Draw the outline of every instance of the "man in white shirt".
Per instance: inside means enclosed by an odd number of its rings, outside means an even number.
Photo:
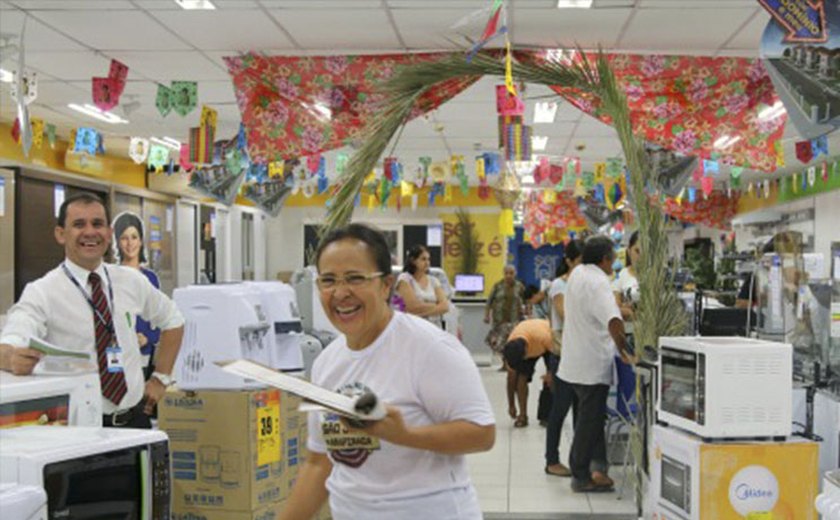
[[[103,426],[150,428],[149,415],[172,381],[170,375],[181,344],[184,320],[173,301],[158,290],[136,269],[112,265],[105,266],[102,261],[113,237],[108,212],[101,198],[89,193],[81,193],[65,200],[60,209],[55,234],[56,241],[65,247],[65,262],[41,278],[27,285],[19,301],[9,309],[5,328],[0,336],[0,368],[20,375],[31,374],[41,357],[41,352],[27,347],[33,337],[64,348],[92,354],[98,368],[103,398]],[[137,315],[162,329],[156,363],[156,372],[144,383],[141,356],[134,328]]]
[[[557,376],[571,384],[578,400],[578,406],[574,438],[570,455],[570,463],[572,474],[572,489],[577,492],[590,492],[609,491],[613,489],[613,481],[607,476],[606,453],[604,430],[607,397],[612,379],[614,357],[617,352],[625,362],[632,362],[626,347],[623,321],[611,288],[610,277],[615,256],[612,240],[603,236],[595,236],[586,241],[583,253],[583,264],[574,270],[569,278],[564,300],[563,352]]]

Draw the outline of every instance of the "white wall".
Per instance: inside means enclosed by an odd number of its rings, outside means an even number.
[[[303,267],[304,250],[304,224],[317,224],[323,222],[325,215],[324,207],[287,207],[282,209],[277,217],[267,218],[267,278],[272,279],[276,278],[278,272],[289,272]],[[370,223],[384,229],[404,225],[419,225],[440,223],[439,213],[452,213],[458,209],[453,206],[443,207],[420,207],[415,211],[404,207],[400,213],[392,208],[382,211],[378,209],[370,212],[365,208],[357,208],[352,217],[353,222]],[[499,207],[469,207],[470,213],[498,213]]]
[[[274,275],[268,276],[267,268],[268,252],[268,235],[267,216],[262,212],[258,212],[254,214],[254,280],[261,280],[274,279]]]
[[[830,261],[830,246],[832,241],[840,241],[840,189],[812,197],[804,198],[763,210],[759,210],[739,217],[746,217],[753,216],[759,212],[777,212],[783,215],[809,209],[814,209],[814,221],[792,223],[787,229],[801,232],[805,235],[814,235],[814,252],[823,254],[825,260],[823,270],[823,277],[829,277]],[[749,250],[753,248],[755,242],[766,242],[766,232],[757,232],[756,228],[751,226],[737,226],[736,231],[736,244],[739,250]]]

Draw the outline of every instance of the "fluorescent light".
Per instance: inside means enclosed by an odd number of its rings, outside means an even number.
[[[14,74],[11,72],[4,69],[0,69],[0,82],[8,83],[12,83],[14,79]]]
[[[535,105],[534,123],[553,123],[559,105],[555,102],[550,102],[546,101],[544,102],[537,102]]]
[[[740,141],[741,137],[737,136],[723,135],[716,140],[713,144],[714,148],[721,149],[726,149],[730,147],[737,142]]]
[[[182,9],[187,10],[214,10],[216,9],[210,0],[175,0],[175,3],[179,5]]]
[[[110,124],[126,124],[130,122],[110,112],[105,112],[92,105],[86,104],[83,106],[71,103],[66,106],[76,111],[88,116]]]
[[[171,149],[179,151],[181,147],[180,142],[176,141],[173,139],[165,137],[162,139],[155,137],[151,137],[150,140],[152,142]]]
[[[557,5],[557,9],[570,8],[591,8],[594,0],[558,0]]]
[[[758,119],[763,120],[767,120],[774,119],[786,112],[783,104],[781,101],[777,101],[774,105],[766,107],[760,111],[758,115]]]
[[[548,137],[546,136],[532,136],[531,141],[533,151],[544,151],[547,145]]]

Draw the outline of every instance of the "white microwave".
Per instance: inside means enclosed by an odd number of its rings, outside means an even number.
[[[160,431],[133,429],[94,428],[85,427],[45,428],[36,425],[0,430],[0,482],[42,487],[47,495],[47,520],[67,519],[80,520],[104,519],[121,520],[169,520],[171,512],[169,450],[167,435]]]
[[[0,372],[0,428],[5,428],[28,425],[61,425],[98,427],[102,425],[102,400],[98,373],[90,373],[62,376],[35,375],[17,376],[7,372]]]
[[[787,344],[737,337],[661,337],[659,355],[657,417],[659,422],[674,426],[708,439],[719,438],[783,437],[791,436],[792,426],[792,346]]]

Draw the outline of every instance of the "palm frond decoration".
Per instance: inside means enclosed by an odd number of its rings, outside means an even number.
[[[630,178],[629,190],[639,225],[642,255],[637,270],[641,292],[635,324],[635,334],[638,358],[645,347],[657,349],[659,336],[681,334],[684,329],[685,315],[666,268],[668,248],[664,214],[659,204],[659,188],[644,150],[643,141],[634,135],[625,93],[618,84],[605,54],[599,50],[594,61],[578,49],[578,60],[513,63],[513,74],[519,80],[529,83],[563,87],[567,97],[586,99],[597,104],[600,113],[609,117],[621,143]],[[368,129],[364,143],[352,158],[340,181],[342,186],[331,205],[324,228],[328,230],[348,223],[352,215],[354,200],[369,173],[396,132],[405,123],[421,96],[436,84],[454,78],[489,75],[504,78],[506,65],[491,53],[480,53],[469,63],[457,54],[435,62],[426,62],[404,67],[395,74],[383,88],[387,101],[380,117]],[[639,428],[634,426],[630,433],[635,468],[634,475],[637,505],[641,506],[643,471],[641,464],[643,447]],[[645,188],[652,189],[650,196]]]
[[[458,242],[461,252],[460,273],[476,273],[478,268],[478,261],[477,238],[469,212],[460,206],[456,212],[458,238]]]

